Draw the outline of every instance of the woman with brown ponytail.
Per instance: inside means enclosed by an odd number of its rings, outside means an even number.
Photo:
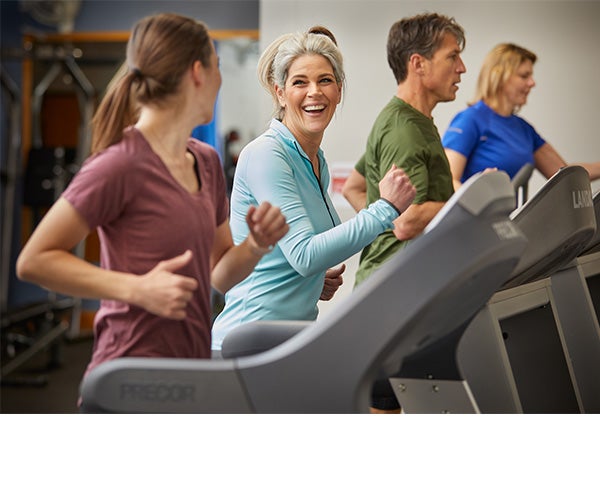
[[[98,108],[93,124],[92,155],[38,226],[20,254],[16,271],[20,278],[64,294],[101,300],[94,327],[94,350],[88,371],[106,360],[125,356],[207,358],[211,355],[211,285],[223,293],[248,275],[259,261],[289,229],[281,212],[267,202],[249,208],[246,215],[250,234],[238,245],[234,245],[229,226],[225,180],[217,153],[213,148],[190,137],[193,127],[211,121],[216,97],[221,83],[217,56],[205,24],[176,14],[159,14],[142,19],[134,26],[127,48],[128,73],[109,90]],[[100,268],[71,254],[71,250],[94,229],[98,231],[101,247]]]

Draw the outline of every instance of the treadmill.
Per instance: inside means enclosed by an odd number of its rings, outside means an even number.
[[[600,190],[593,196],[594,209],[598,226],[596,233],[590,242],[578,258],[577,263],[585,279],[596,316],[600,318]]]
[[[100,364],[83,379],[80,390],[82,412],[224,413],[365,413],[369,411],[371,386],[382,371],[397,372],[404,359],[439,343],[465,327],[513,271],[526,247],[526,238],[509,217],[515,202],[514,191],[505,172],[494,172],[474,177],[463,185],[428,226],[424,233],[386,263],[339,305],[336,311],[314,322],[292,324],[289,335],[279,336],[279,344],[252,350],[248,341],[238,356],[228,343],[230,359],[194,360],[155,358],[121,358]],[[265,338],[266,324],[256,323],[245,326],[259,339]],[[445,411],[463,411],[463,404],[474,409],[474,401],[460,401],[455,410],[450,396]],[[279,322],[270,329],[285,328],[287,322]],[[243,339],[251,340],[253,334],[247,330]]]
[[[594,212],[598,226],[594,235],[581,254],[551,276],[551,286],[557,313],[562,325],[566,348],[573,367],[574,376],[579,390],[583,411],[587,413],[600,413],[600,325],[598,319],[598,305],[600,301],[599,285],[600,273],[600,227],[598,223],[600,215],[600,196],[597,192],[593,199]]]
[[[590,301],[581,285],[576,259],[589,245],[596,232],[596,218],[588,173],[581,166],[562,168],[526,203],[511,215],[511,219],[526,235],[529,242],[521,260],[509,278],[469,325],[458,348],[458,362],[482,411],[489,413],[562,413],[597,412],[600,408],[600,378],[597,374],[600,363],[597,320],[591,313]]]

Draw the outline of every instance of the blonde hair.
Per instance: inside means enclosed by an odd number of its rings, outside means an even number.
[[[289,33],[281,36],[271,43],[263,52],[258,62],[257,71],[260,83],[272,96],[274,104],[273,116],[282,121],[284,114],[284,109],[280,104],[276,93],[275,86],[284,87],[288,74],[289,68],[296,58],[303,55],[314,54],[323,56],[330,62],[337,83],[345,87],[345,76],[343,68],[343,59],[335,38],[329,30],[322,26],[314,26],[304,33]]]
[[[492,106],[498,104],[499,93],[508,79],[517,72],[522,63],[530,60],[534,65],[538,56],[527,49],[511,43],[501,43],[493,48],[486,56],[482,65],[478,78],[475,96],[470,105],[482,100]]]

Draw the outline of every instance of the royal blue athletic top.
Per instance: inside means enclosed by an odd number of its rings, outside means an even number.
[[[461,180],[463,182],[476,173],[491,167],[495,167],[508,173],[511,178],[518,172],[521,167],[528,163],[534,164],[534,153],[546,142],[527,121],[514,114],[507,117],[497,113],[483,102],[480,101],[458,113],[451,122],[442,139],[443,146],[466,156],[467,162]]]

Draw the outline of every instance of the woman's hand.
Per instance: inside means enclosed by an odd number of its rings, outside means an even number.
[[[384,199],[392,204],[398,210],[399,214],[405,211],[412,203],[416,194],[416,189],[412,184],[409,177],[405,174],[403,170],[396,167],[396,165],[393,165],[379,183],[380,196]]]
[[[188,250],[182,254],[171,259],[159,262],[152,270],[141,276],[136,277],[137,281],[131,302],[156,315],[172,319],[180,320],[186,318],[186,307],[198,286],[197,279],[175,273],[189,263],[193,256],[192,251]]]
[[[342,275],[346,268],[344,263],[338,268],[332,268],[327,270],[325,276],[323,289],[320,298],[320,300],[326,301],[331,300],[339,288],[343,283],[343,279]]]
[[[251,206],[247,212],[246,219],[250,232],[248,236],[251,251],[257,255],[263,255],[271,251],[273,247],[288,231],[289,227],[279,208],[273,206],[267,202],[262,202],[259,207]]]

